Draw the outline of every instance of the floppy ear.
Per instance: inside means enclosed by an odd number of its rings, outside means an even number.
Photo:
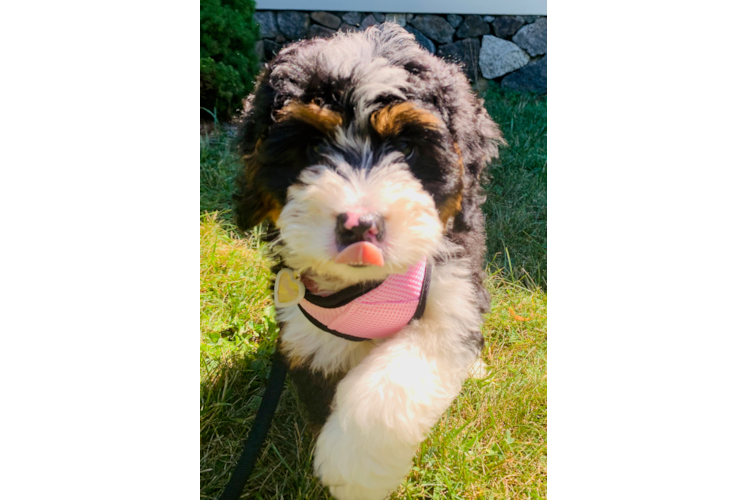
[[[258,157],[258,150],[271,124],[271,114],[274,92],[268,81],[268,73],[266,69],[258,80],[255,90],[246,100],[243,113],[240,119],[238,144],[243,167],[236,179],[238,190],[234,196],[235,208],[235,219],[237,226],[241,231],[245,231],[259,224],[269,216],[275,221],[280,211],[280,205],[268,191],[265,186]]]
[[[501,132],[496,124],[490,117],[484,107],[482,102],[471,95],[472,105],[468,108],[472,113],[469,127],[470,135],[462,137],[462,142],[466,145],[463,151],[468,150],[463,159],[465,166],[462,210],[454,219],[454,229],[459,232],[472,230],[483,225],[483,214],[480,207],[486,200],[483,187],[489,179],[485,169],[490,162],[498,156],[498,145],[505,145],[506,143]]]
[[[448,112],[448,126],[462,157],[464,168],[461,210],[454,217],[454,232],[467,232],[482,226],[483,215],[480,206],[486,199],[482,186],[489,179],[484,170],[489,162],[498,156],[498,145],[507,145],[502,134],[495,122],[489,116],[481,100],[476,97],[458,66],[447,63],[447,70],[452,78],[445,79],[444,83],[450,83],[449,88],[443,92]]]
[[[280,212],[280,206],[271,194],[264,189],[259,173],[259,164],[254,153],[242,156],[244,168],[237,178],[238,192],[234,195],[235,207],[235,219],[237,226],[241,231],[245,231],[259,224],[268,217],[275,222]]]

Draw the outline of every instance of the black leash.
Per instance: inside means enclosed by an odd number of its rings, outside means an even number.
[[[287,368],[281,355],[279,345],[277,345],[272,364],[267,386],[248,438],[246,442],[241,456],[219,500],[238,500],[253,469],[266,437],[283,389],[286,376]]]

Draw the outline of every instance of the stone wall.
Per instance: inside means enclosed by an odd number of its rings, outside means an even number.
[[[494,80],[504,88],[542,93],[546,93],[547,66],[547,16],[503,16],[408,14],[397,14],[347,12],[256,11],[255,20],[259,24],[262,40],[257,43],[256,49],[261,61],[268,61],[287,43],[300,39],[331,36],[337,31],[361,31],[370,26],[387,21],[395,22],[414,35],[417,41],[430,52],[461,64],[465,73],[471,81],[479,87],[485,86],[487,80]]]

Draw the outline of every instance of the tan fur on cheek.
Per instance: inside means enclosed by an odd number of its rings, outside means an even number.
[[[268,216],[274,224],[278,222],[277,221],[280,216],[282,210],[276,203],[276,205],[268,214]]]
[[[447,222],[450,218],[458,214],[462,208],[461,206],[462,200],[462,194],[463,184],[461,179],[459,185],[459,190],[438,207],[441,222],[445,225],[445,230]],[[458,161],[457,165],[459,178],[462,179],[464,175],[464,166],[462,153],[457,143],[454,143],[454,149],[458,156]]]
[[[463,193],[459,192],[452,197],[448,198],[446,202],[439,207],[438,206],[440,221],[446,226],[449,219],[457,214],[461,210],[462,194]]]

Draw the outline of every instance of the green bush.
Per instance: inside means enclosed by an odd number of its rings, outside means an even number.
[[[201,27],[200,70],[200,93],[201,107],[217,113],[217,119],[228,120],[241,105],[241,100],[251,91],[258,61],[253,48],[259,36],[257,25],[252,21],[255,8],[254,0],[201,0],[200,23]],[[206,119],[210,118],[210,114],[201,110],[201,118]]]

